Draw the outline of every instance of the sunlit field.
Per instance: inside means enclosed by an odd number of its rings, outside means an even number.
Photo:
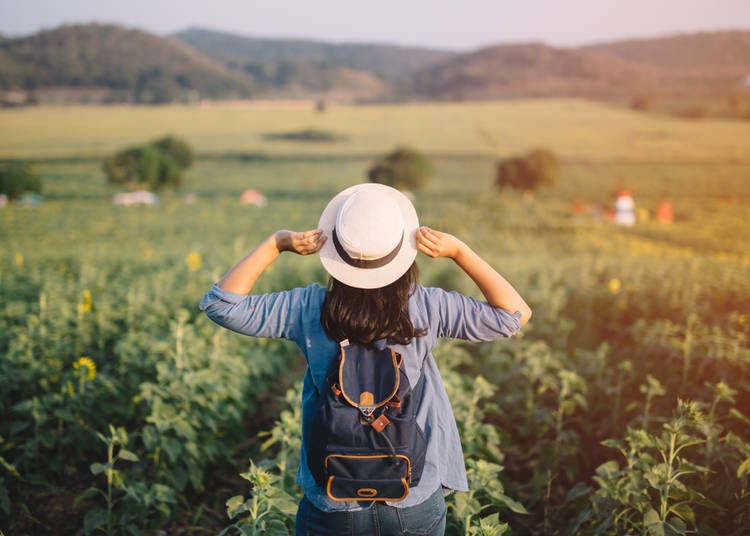
[[[286,534],[293,526],[294,505],[300,493],[293,483],[299,431],[294,409],[304,365],[294,346],[282,341],[253,340],[218,329],[197,310],[198,301],[214,281],[261,239],[278,228],[312,229],[329,198],[348,185],[363,181],[374,158],[402,143],[428,153],[436,173],[414,199],[422,223],[457,234],[487,258],[528,300],[535,314],[519,338],[487,344],[445,343],[437,355],[462,434],[473,492],[450,497],[448,534],[746,534],[750,521],[750,237],[750,123],[678,120],[573,100],[526,100],[491,103],[429,104],[329,108],[321,115],[310,106],[163,108],[91,107],[14,110],[0,112],[0,158],[28,159],[44,181],[45,202],[36,208],[11,205],[0,210],[0,526],[8,534],[155,534]],[[168,134],[185,137],[200,158],[187,172],[181,192],[165,192],[158,207],[114,207],[100,161],[116,150]],[[537,147],[552,149],[561,160],[560,181],[529,198],[493,187],[496,159]],[[317,259],[282,256],[257,284],[261,291],[327,281]],[[478,295],[471,283],[450,261],[419,258],[422,282]],[[640,220],[631,228],[615,226],[606,216],[617,188],[632,189]],[[263,135],[310,128],[333,132],[343,139],[327,143],[272,141]],[[659,224],[654,215],[662,197],[669,196],[675,211],[674,224]],[[246,188],[259,189],[269,200],[264,208],[242,205],[238,198]],[[185,193],[197,194],[195,203],[184,202]]]
[[[498,102],[393,105],[387,106],[329,106],[325,113],[316,113],[314,105],[258,106],[164,107],[69,107],[3,111],[0,133],[0,157],[48,157],[103,156],[126,145],[174,132],[188,140],[201,154],[254,153],[281,155],[370,155],[390,150],[394,144],[412,144],[427,152],[451,155],[506,155],[535,146],[547,147],[564,157],[573,159],[645,161],[747,161],[750,153],[750,124],[740,121],[689,121],[667,116],[649,116],[607,105],[574,100],[523,100]],[[319,147],[265,140],[263,134],[299,130],[305,128],[328,130],[343,137],[344,141]]]

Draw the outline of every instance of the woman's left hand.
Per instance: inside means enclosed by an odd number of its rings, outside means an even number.
[[[275,233],[276,246],[279,252],[289,251],[301,255],[307,255],[317,253],[325,243],[326,238],[321,230],[311,230],[302,232],[298,232],[287,230],[280,230]]]

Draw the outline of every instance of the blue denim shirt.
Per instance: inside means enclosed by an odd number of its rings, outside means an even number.
[[[417,412],[417,420],[427,439],[426,461],[419,485],[413,488],[405,500],[392,504],[397,507],[410,507],[425,501],[441,486],[450,490],[468,491],[463,453],[455,420],[432,350],[439,338],[443,337],[479,341],[487,341],[512,336],[521,328],[520,313],[513,314],[470,297],[436,288],[417,287],[409,302],[409,314],[415,327],[428,330],[425,336],[415,338],[407,345],[392,345],[403,357],[406,374],[412,386],[416,385],[421,373],[425,375],[425,387]],[[316,283],[306,287],[260,295],[243,295],[225,291],[214,285],[201,301],[200,308],[216,323],[235,332],[258,337],[285,338],[296,342],[307,362],[302,395],[302,440],[300,463],[297,479],[309,500],[323,511],[357,510],[370,505],[356,502],[334,502],[327,497],[325,490],[317,485],[307,464],[306,445],[307,433],[317,405],[317,393],[324,391],[327,372],[333,359],[338,353],[338,343],[328,337],[321,325],[320,318],[326,289]]]

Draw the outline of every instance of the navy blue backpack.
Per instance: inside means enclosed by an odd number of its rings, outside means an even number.
[[[405,499],[410,489],[418,484],[423,470],[426,448],[424,433],[415,421],[416,405],[421,398],[424,382],[422,374],[413,390],[402,367],[403,357],[391,348],[377,349],[342,341],[339,357],[333,361],[327,380],[325,392],[320,393],[320,405],[309,436],[308,464],[318,484],[325,489],[329,497],[336,501],[399,501]]]

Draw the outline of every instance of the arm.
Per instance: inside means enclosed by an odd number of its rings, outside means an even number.
[[[303,255],[307,255],[317,253],[325,242],[326,238],[320,231],[316,230],[297,232],[286,230],[279,230],[265,239],[233,267],[227,273],[217,284],[221,289],[238,294],[248,294],[263,271],[284,251],[288,251]]]
[[[517,311],[521,313],[521,324],[525,325],[532,315],[532,311],[514,287],[466,244],[452,235],[431,229],[423,226],[416,231],[417,249],[426,255],[433,258],[446,257],[451,258],[476,284],[489,304],[512,313]]]

